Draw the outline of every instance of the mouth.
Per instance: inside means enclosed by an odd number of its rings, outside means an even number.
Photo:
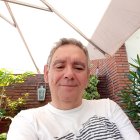
[[[78,85],[61,85],[59,86],[68,87],[76,87]]]

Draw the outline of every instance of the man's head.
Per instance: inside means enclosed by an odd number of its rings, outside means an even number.
[[[83,92],[86,86],[87,86],[89,74],[89,69],[88,65],[89,61],[88,51],[87,50],[82,43],[74,39],[68,39],[64,38],[57,42],[55,47],[52,50],[49,56],[47,65],[45,67],[44,75],[45,81],[49,83],[52,99],[52,104],[56,107],[62,109],[70,109],[78,106],[81,105]]]
[[[68,38],[70,39],[64,38],[61,39],[57,42],[55,44],[48,57],[47,65],[49,66],[51,62],[53,55],[58,48],[65,45],[70,45],[68,44],[74,45],[78,47],[83,50],[83,51],[85,54],[87,58],[88,62],[87,64],[89,65],[89,56],[87,48],[79,41],[73,38]]]

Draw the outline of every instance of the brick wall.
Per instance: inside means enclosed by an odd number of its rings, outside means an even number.
[[[108,98],[108,92],[105,91],[107,91],[107,87],[106,76],[99,76],[98,78],[99,82],[97,86],[98,91],[100,95],[100,98]]]
[[[7,95],[13,99],[17,99],[17,98],[25,93],[29,93],[29,97],[27,103],[27,108],[30,108],[42,106],[49,102],[50,101],[51,101],[50,93],[49,89],[48,84],[45,84],[43,74],[39,74],[38,76],[38,74],[32,77],[29,77],[24,83],[20,84],[15,84],[17,85],[7,87],[6,91]],[[37,88],[38,88],[40,84],[41,84],[45,85],[46,89],[46,94],[45,101],[38,101],[37,98]]]
[[[128,63],[126,50],[124,44],[117,52],[114,56],[106,58],[107,59],[92,60],[91,63],[91,74],[95,74],[98,67],[99,71],[98,69],[98,75],[104,77],[103,82],[101,79],[101,83],[105,84],[103,86],[107,85],[106,86],[107,89],[104,92],[105,97],[108,97],[116,101],[119,101],[118,96],[116,96],[117,91],[118,92],[126,86],[129,82],[127,75],[129,71],[129,65]],[[101,85],[99,89],[100,90],[103,92],[102,89]]]

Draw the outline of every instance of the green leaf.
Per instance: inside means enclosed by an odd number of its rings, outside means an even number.
[[[122,104],[123,108],[126,113],[130,118],[132,121],[132,122],[136,128],[140,127],[140,58],[137,54],[137,59],[133,59],[133,61],[136,63],[132,64],[130,63],[131,67],[136,69],[136,71],[130,71],[128,77],[131,83],[127,85],[127,87],[120,91],[121,92],[117,95],[120,97],[120,103]]]
[[[97,77],[95,75],[91,75],[89,79],[89,83],[86,89],[85,90],[84,95],[83,93],[83,98],[89,100],[95,99],[99,99],[100,97],[100,95],[97,90],[97,85],[99,81]]]

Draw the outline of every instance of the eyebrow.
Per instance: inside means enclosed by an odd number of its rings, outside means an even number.
[[[80,61],[75,60],[73,63],[75,65],[79,65],[83,67],[84,69],[86,67],[85,63],[84,63]],[[65,62],[65,60],[57,59],[59,60],[56,60],[54,61],[53,66],[57,65],[55,64],[61,64],[59,63],[64,64]]]
[[[59,63],[65,63],[65,60],[58,59],[60,60],[56,60],[53,62],[53,66],[54,66]]]
[[[79,65],[83,67],[83,68],[87,67],[84,65],[86,64],[80,61],[76,61],[75,60],[74,65]]]

